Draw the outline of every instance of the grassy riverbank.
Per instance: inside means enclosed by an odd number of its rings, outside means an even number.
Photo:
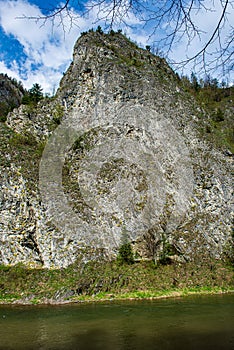
[[[70,301],[90,301],[112,299],[129,299],[154,298],[176,296],[183,296],[189,294],[199,293],[206,294],[230,292],[234,290],[233,275],[233,267],[218,261],[208,262],[199,265],[194,263],[163,265],[155,265],[151,262],[140,262],[129,265],[115,262],[92,262],[82,267],[77,264],[74,264],[65,269],[56,270],[38,269],[30,269],[20,265],[10,267],[1,265],[0,268],[0,303],[24,303],[28,304],[51,303],[62,303]]]

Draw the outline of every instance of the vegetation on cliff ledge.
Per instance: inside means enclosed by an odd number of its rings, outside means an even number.
[[[192,263],[181,264],[175,263],[168,265],[156,265],[150,261],[143,261],[131,264],[121,263],[118,260],[110,262],[90,262],[86,265],[74,264],[65,269],[47,270],[49,269],[30,269],[22,265],[10,266],[0,266],[0,303],[27,303],[31,304],[46,303],[54,303],[73,302],[108,299],[140,298],[148,298],[186,295],[193,293],[216,293],[233,291],[233,267],[217,261],[204,262],[199,265]]]

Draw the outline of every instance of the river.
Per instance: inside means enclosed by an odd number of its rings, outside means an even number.
[[[57,306],[0,306],[0,350],[6,350],[89,350],[93,349],[128,350],[150,350],[154,349],[161,350],[192,350],[223,350],[234,350],[234,294],[231,295],[199,296],[191,296],[182,298],[166,299],[147,301],[131,301],[65,305]]]

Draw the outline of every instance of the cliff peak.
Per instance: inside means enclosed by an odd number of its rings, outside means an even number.
[[[178,77],[163,59],[137,46],[120,33],[107,34],[90,31],[79,38],[74,47],[73,61],[62,79],[55,98],[42,101],[32,110],[24,105],[7,116],[7,125],[1,123],[4,155],[4,165],[1,169],[1,248],[0,263],[13,264],[19,262],[39,264],[46,267],[60,267],[69,265],[78,259],[85,261],[97,258],[114,258],[123,242],[130,243],[136,256],[142,259],[160,259],[167,256],[181,261],[215,258],[219,259],[231,254],[232,239],[231,224],[231,201],[232,179],[230,169],[232,157],[226,156],[205,139],[201,131],[207,122],[201,115],[202,111],[192,96],[184,91]]]

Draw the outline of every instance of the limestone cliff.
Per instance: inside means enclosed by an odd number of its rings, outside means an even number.
[[[9,111],[12,111],[13,108],[17,107],[21,104],[25,91],[22,85],[14,79],[10,78],[5,74],[0,73],[0,121],[4,121],[6,116]]]
[[[123,242],[130,241],[137,257],[159,259],[162,255],[171,256],[181,261],[211,258],[223,258],[232,252],[232,184],[231,169],[234,160],[229,152],[225,154],[206,139],[204,133],[208,122],[192,97],[182,89],[180,81],[164,60],[140,48],[118,33],[110,35],[90,32],[81,36],[74,47],[73,61],[62,80],[56,96],[53,100],[42,101],[33,110],[24,105],[9,114],[6,124],[1,123],[1,138],[0,257],[0,263],[13,264],[20,262],[48,267],[64,267],[78,259],[110,258],[114,256]]]

